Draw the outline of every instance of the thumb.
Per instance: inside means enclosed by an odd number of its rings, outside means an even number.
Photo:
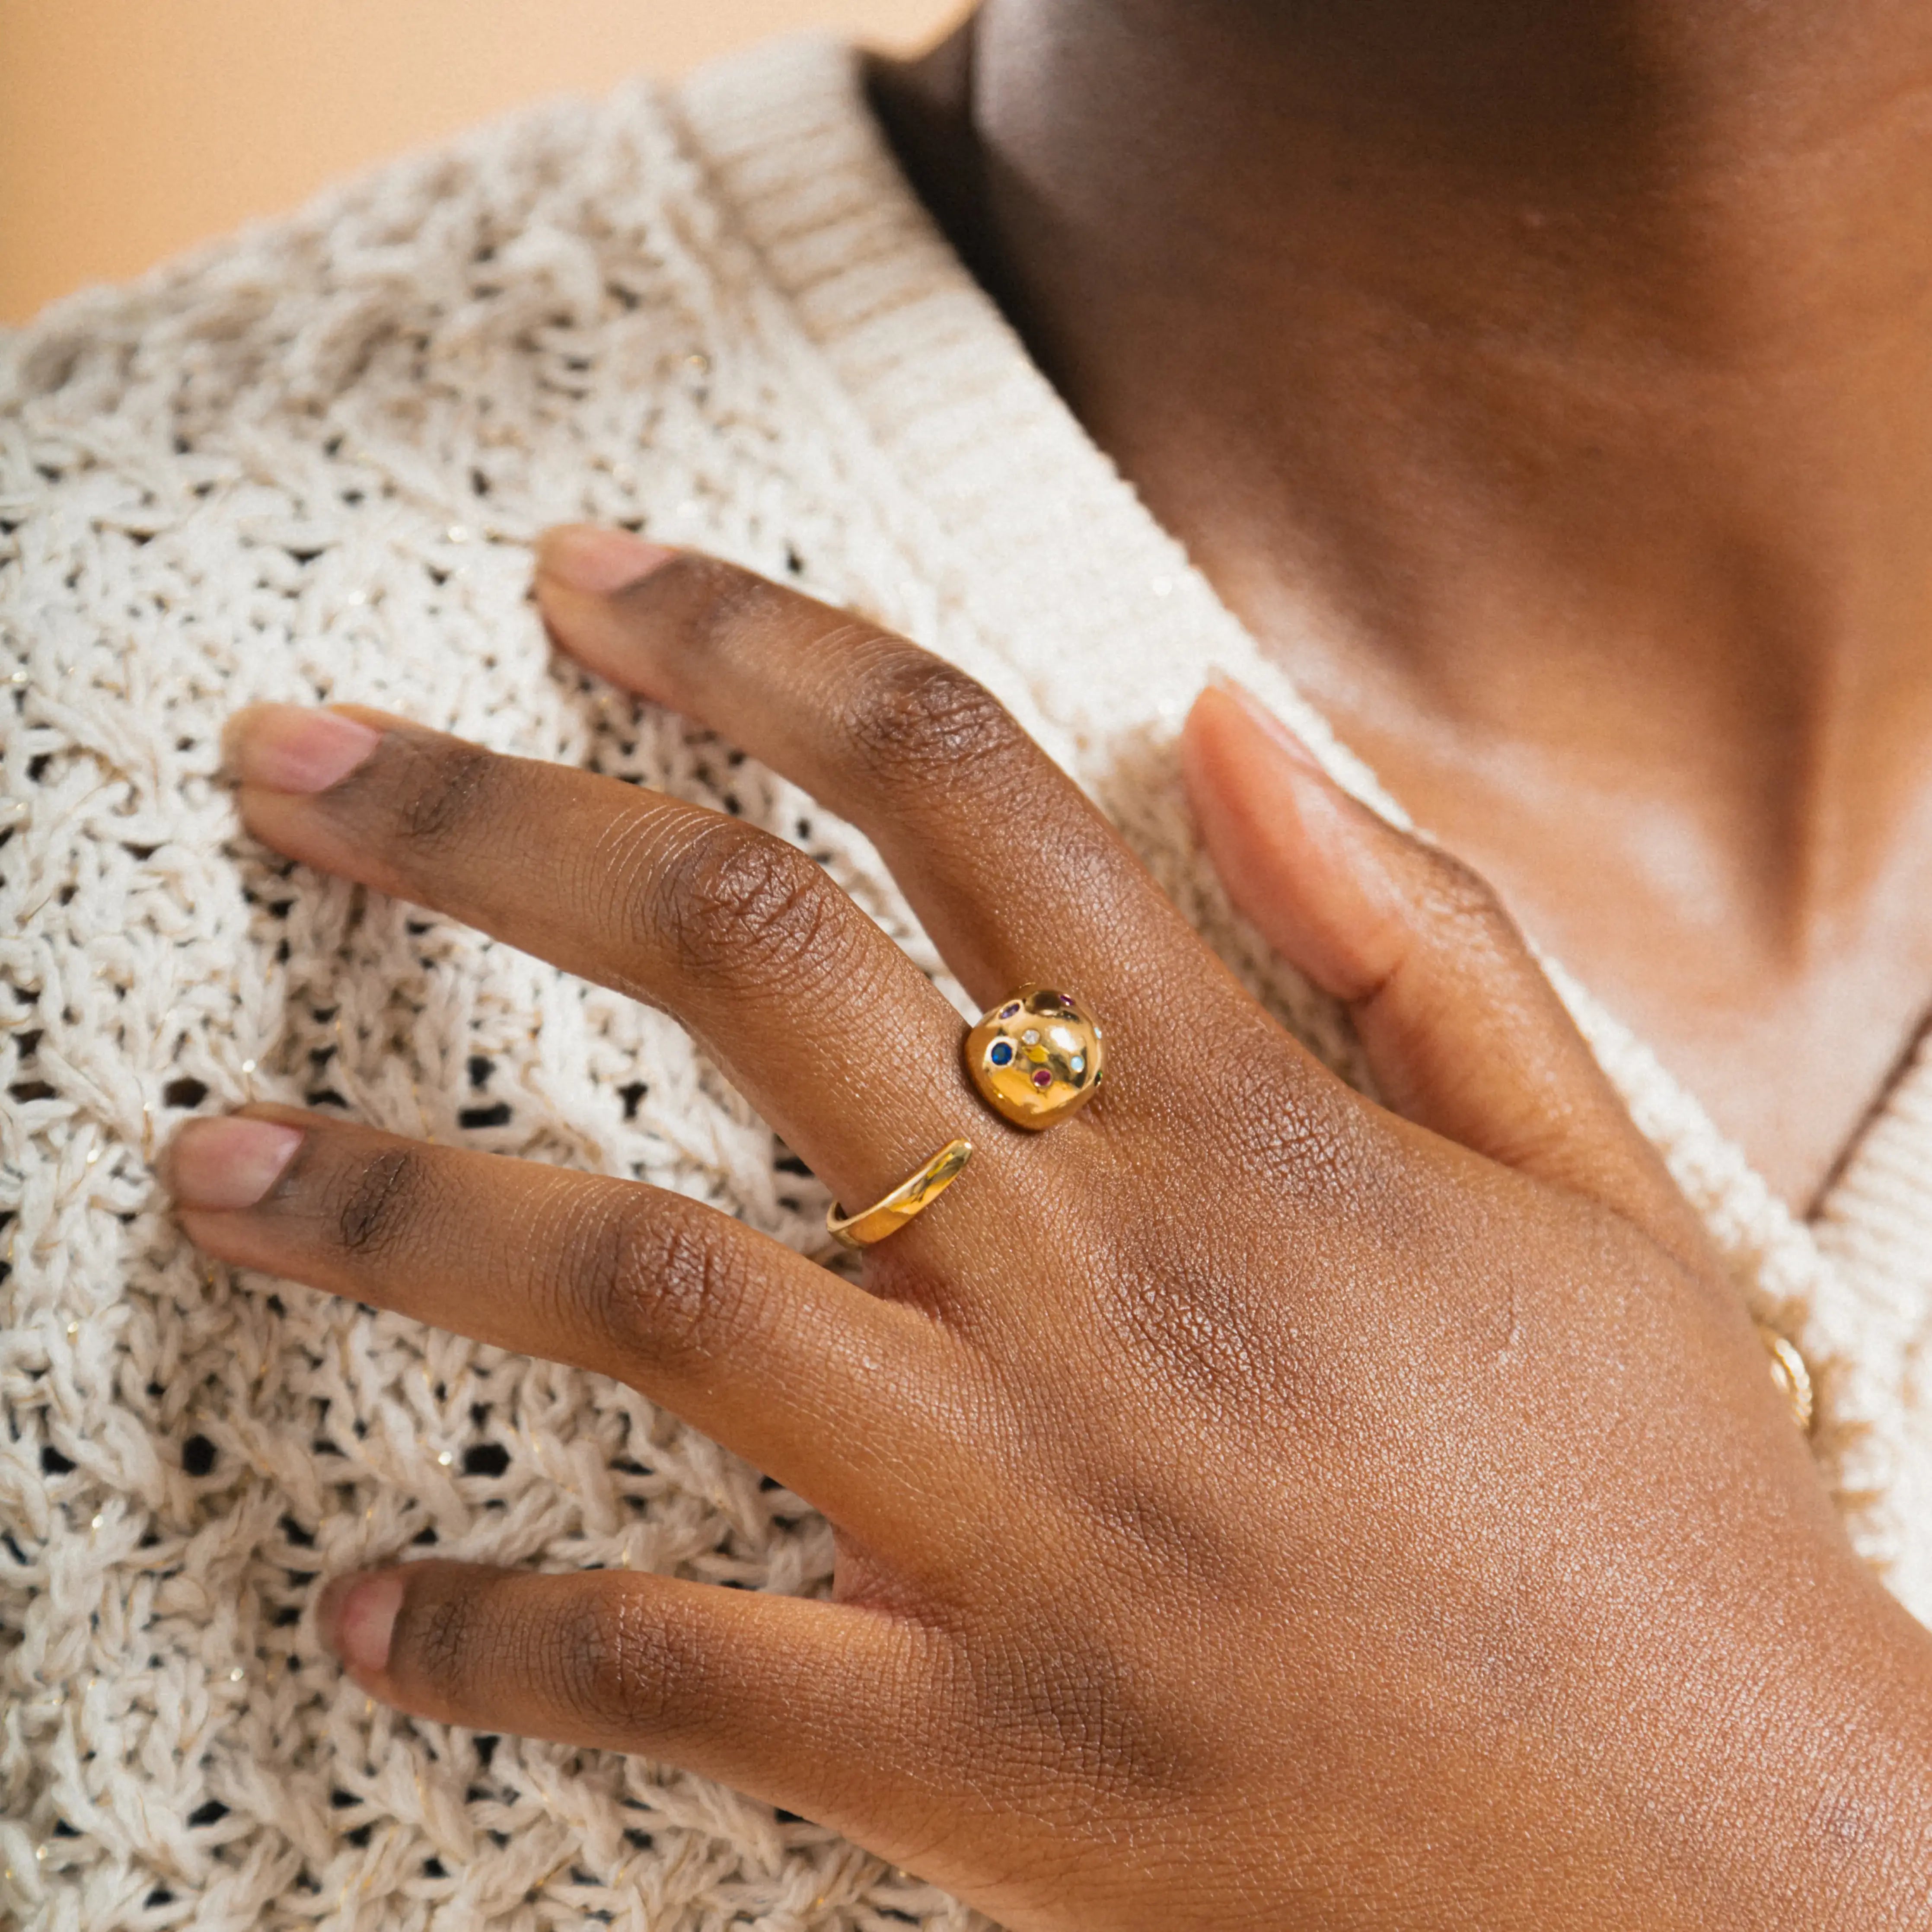
[[[1676,1244],[1693,1237],[1695,1222],[1658,1156],[1642,1137],[1494,892],[1466,866],[1420,840],[1396,830],[1337,786],[1280,722],[1239,687],[1220,684],[1202,692],[1187,721],[1182,748],[1188,790],[1210,854],[1234,903],[1289,963],[1348,1009],[1384,1102],[1405,1118],[1505,1166],[1601,1202]]]

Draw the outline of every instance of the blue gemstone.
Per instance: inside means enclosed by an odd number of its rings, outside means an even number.
[[[1003,1040],[994,1042],[988,1056],[994,1066],[1003,1066],[1010,1064],[1014,1057],[1014,1048],[1010,1042]]]
[[[1012,1003],[1003,1009],[999,1016],[1002,1019],[1010,1019],[1018,1016],[1021,1010],[1019,1003]]]

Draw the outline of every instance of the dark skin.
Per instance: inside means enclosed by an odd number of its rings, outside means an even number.
[[[684,1197],[272,1108],[184,1129],[173,1156],[184,1228],[217,1256],[630,1381],[818,1505],[835,1528],[835,1600],[806,1603],[615,1571],[552,1576],[429,1561],[332,1580],[319,1629],[369,1694],[436,1719],[667,1757],[830,1825],[1026,1932],[1276,1932],[1276,1928],[1868,1927],[1932,1916],[1932,1642],[1856,1558],[1724,1268],[1491,896],[1473,874],[1351,802],[1250,704],[1210,689],[1190,720],[1189,780],[1216,864],[1291,960],[1350,1007],[1386,1108],[1342,1087],[1237,986],[1084,799],[980,687],[902,640],[718,562],[581,530],[546,541],[536,587],[556,636],[593,670],[731,735],[868,832],[970,993],[990,1004],[1041,972],[1105,991],[1107,1087],[1081,1114],[1036,1138],[979,1107],[962,1072],[958,1016],[803,854],[736,820],[586,773],[500,755],[378,714],[261,706],[236,720],[232,752],[250,830],[290,857],[441,910],[675,1012],[842,1199],[868,1202],[966,1126],[974,1164],[927,1212],[867,1252],[862,1288]]]
[[[993,0],[926,62],[876,71],[875,96],[916,182],[1074,407],[1233,605],[1419,818],[1495,882],[1518,916],[1652,1043],[1794,1208],[1815,1200],[1932,1002],[1932,13],[1906,0],[1808,7],[1796,0],[1370,0],[1345,6],[1191,0]]]
[[[1385,1102],[1344,1088],[1272,1023],[1166,903],[1106,825],[982,690],[905,642],[789,591],[614,532],[554,532],[539,550],[537,596],[554,635],[618,685],[727,732],[873,838],[968,992],[988,1002],[1048,975],[1082,992],[1108,1028],[1108,1085],[1078,1117],[1034,1138],[978,1106],[958,1061],[957,1016],[824,873],[790,847],[718,814],[370,714],[265,706],[237,721],[240,808],[256,837],[308,865],[469,922],[676,1013],[843,1199],[872,1199],[969,1124],[974,1166],[926,1214],[868,1253],[861,1287],[676,1195],[262,1107],[183,1133],[173,1166],[185,1228],[211,1253],[625,1378],[821,1508],[838,1556],[829,1603],[618,1573],[404,1563],[331,1580],[318,1629],[370,1694],[443,1721],[650,1752],[836,1826],[1022,1932],[1724,1928],[1932,1924],[1932,1642],[1858,1562],[1765,1363],[1750,1322],[1689,1211],[1478,876],[1334,788],[1292,740],[1238,695],[1210,690],[1189,723],[1186,776],[1210,856],[1235,897],[1287,957],[1352,1013]],[[1509,873],[1510,892],[1627,1008],[1723,1014],[1756,1052],[1828,991],[1876,994],[1910,976],[1904,938],[1856,981],[1910,846],[1911,399],[1837,423],[1882,385],[1869,341],[1806,359],[1782,279],[1713,212],[1728,102],[1780,102],[1823,155],[1810,214],[1851,191],[1818,129],[1725,10],[1646,19],[1337,9],[1319,44],[1274,7],[992,1],[966,86],[960,50],[880,84],[952,220],[1078,407],[1264,633],[1292,597],[1324,612],[1333,650],[1296,641],[1297,668],[1424,812]],[[1688,904],[1696,863],[1722,888],[1729,953],[1667,986],[1589,906],[1555,848],[1504,830],[1558,822],[1634,925]],[[1667,1045],[1706,1050],[1707,1091],[1741,1106],[1744,1048],[1718,1050],[1680,1018]],[[1840,111],[1891,14],[1834,24]],[[1829,1164],[1821,1135],[1769,1127],[1754,1149],[1799,1171]],[[1903,354],[1910,287],[1858,310]],[[1694,88],[1692,56],[1730,58],[1726,88]],[[1795,1063],[1808,1107],[1845,1085]],[[873,1029],[862,1080],[836,1043]]]

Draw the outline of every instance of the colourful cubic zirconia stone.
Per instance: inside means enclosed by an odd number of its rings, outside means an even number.
[[[1016,1126],[1037,1130],[1063,1118],[1088,1102],[1105,1078],[1100,1029],[1069,993],[1027,986],[986,1013],[970,1029],[966,1040],[965,1069],[980,1094],[996,1113]]]

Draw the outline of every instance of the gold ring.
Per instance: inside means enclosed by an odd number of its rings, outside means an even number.
[[[1021,1127],[1038,1131],[1067,1118],[1090,1102],[1102,1082],[1104,1055],[1102,1030],[1071,995],[1029,985],[985,1013],[967,1036],[964,1048],[967,1070],[980,1094],[1002,1118]]]
[[[1815,1417],[1815,1396],[1811,1376],[1802,1354],[1790,1340],[1768,1324],[1760,1322],[1755,1323],[1760,1340],[1768,1352],[1773,1382],[1786,1398],[1798,1428],[1808,1436]]]
[[[910,1177],[864,1211],[848,1216],[836,1202],[826,1212],[827,1231],[844,1246],[856,1249],[876,1244],[918,1214],[950,1184],[967,1164],[973,1150],[970,1142],[962,1138],[951,1141]]]

